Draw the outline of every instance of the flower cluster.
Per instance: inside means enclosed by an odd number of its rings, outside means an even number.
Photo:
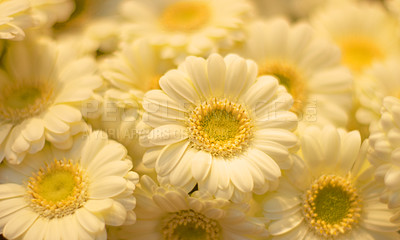
[[[146,0],[0,0],[0,239],[47,240],[67,239],[178,240],[287,239],[311,240],[318,239],[400,239],[400,215],[400,1],[396,0]]]

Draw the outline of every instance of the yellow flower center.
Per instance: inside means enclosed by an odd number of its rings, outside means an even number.
[[[358,36],[350,36],[339,40],[338,43],[341,48],[342,52],[342,62],[348,66],[355,71],[359,71],[368,66],[374,61],[384,58],[384,54],[378,44],[371,39],[366,37]]]
[[[188,120],[189,138],[195,148],[209,152],[215,156],[220,156],[229,157],[243,150],[247,145],[252,133],[252,127],[248,112],[240,105],[232,102],[226,99],[220,100],[214,98],[201,104],[192,111]]]
[[[191,210],[182,210],[178,212],[171,213],[164,219],[162,229],[163,239],[166,240],[190,239],[193,240],[218,240],[222,238],[221,228],[218,222],[213,219],[208,218],[202,214],[194,211],[190,209]]]
[[[69,160],[55,160],[44,168],[40,168],[38,172],[34,174],[29,180],[28,185],[28,196],[31,208],[40,215],[49,219],[56,218],[60,218],[74,213],[78,208],[82,207],[87,200],[88,196],[88,178],[85,172],[81,170],[78,164],[74,164]]]
[[[25,119],[36,115],[41,113],[51,102],[53,94],[53,88],[47,84],[41,83],[28,84],[24,83],[16,83],[3,86],[0,90],[0,121],[13,122],[18,122]]]
[[[209,20],[211,15],[210,7],[204,2],[198,1],[185,1],[183,2],[179,2],[169,5],[163,12],[160,18],[160,23],[166,30],[171,31],[178,31],[187,32],[199,29],[203,27]]]
[[[360,216],[361,208],[361,201],[355,189],[352,185],[349,179],[334,175],[323,175],[312,184],[310,189],[306,193],[304,205],[304,212],[305,218],[311,228],[319,235],[326,238],[330,238],[351,231],[353,227],[353,225],[357,223]]]
[[[302,113],[302,109],[306,98],[306,87],[305,82],[302,75],[296,66],[290,63],[284,61],[278,60],[268,60],[259,65],[259,76],[264,75],[272,75],[276,77],[279,81],[281,85],[285,86],[287,90],[292,96],[294,100],[294,103],[291,109],[291,111],[299,115]]]

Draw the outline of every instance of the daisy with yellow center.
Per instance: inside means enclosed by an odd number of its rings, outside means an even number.
[[[122,4],[122,15],[126,20],[122,31],[125,39],[129,41],[139,38],[144,38],[150,41],[151,43],[162,47],[162,57],[173,59],[177,62],[181,62],[185,56],[191,55],[204,56],[219,49],[227,49],[233,46],[234,42],[243,40],[243,21],[247,19],[252,11],[252,4],[244,0],[233,1],[221,0],[158,0],[154,1],[128,1]]]
[[[299,118],[300,127],[312,124],[326,125],[330,123],[339,126],[345,126],[347,121],[349,108],[351,104],[351,94],[352,78],[349,71],[340,64],[340,53],[338,48],[322,40],[315,36],[310,26],[304,23],[300,24],[291,25],[288,21],[281,18],[275,18],[265,21],[258,21],[254,22],[248,26],[248,37],[240,54],[256,61],[259,67],[258,75],[274,75],[293,97],[294,101],[291,111],[297,114]]]
[[[375,62],[381,61],[399,54],[399,49],[397,41],[397,34],[398,24],[379,3],[366,3],[355,1],[348,1],[340,4],[329,4],[323,9],[317,12],[312,18],[312,22],[317,31],[331,39],[339,46],[342,52],[342,62],[350,68],[354,73],[358,74],[371,66]]]
[[[266,195],[264,206],[264,214],[267,219],[272,219],[268,227],[273,239],[374,239],[399,239],[396,231],[400,229],[400,224],[391,223],[390,219],[395,213],[384,204],[379,202],[379,197],[384,191],[382,185],[376,182],[372,174],[374,170],[366,160],[366,155],[368,144],[362,144],[359,132],[348,132],[329,126],[324,128],[312,127],[306,128],[301,139],[300,160],[294,162],[293,168],[286,172],[276,192]]]
[[[267,236],[264,224],[248,217],[246,204],[235,204],[226,200],[213,198],[208,194],[199,192],[195,192],[189,195],[181,189],[167,185],[158,186],[150,177],[145,175],[141,178],[140,185],[136,190],[134,195],[137,199],[137,204],[135,210],[137,214],[137,222],[133,225],[124,226],[114,234],[117,239],[157,240],[161,239],[168,240],[183,239],[202,240],[252,239],[257,236]]]
[[[30,2],[29,0],[2,0],[0,3],[0,17],[1,21],[0,26],[0,39],[22,40],[25,36],[24,29],[31,27],[36,25],[36,19],[32,16]]]
[[[369,139],[370,146],[368,154],[368,160],[375,166],[376,170],[375,172],[377,180],[385,185],[388,191],[380,197],[382,201],[388,204],[388,208],[396,210],[396,215],[390,220],[396,224],[400,224],[400,202],[399,197],[400,191],[399,182],[400,168],[398,164],[400,145],[398,140],[400,136],[400,126],[399,122],[400,110],[400,102],[399,98],[389,96],[389,97],[384,98],[381,117],[378,121],[371,124],[370,129],[371,133]]]
[[[146,166],[155,169],[160,179],[190,191],[197,182],[200,189],[224,198],[234,197],[236,202],[243,194],[248,194],[253,191],[264,192],[268,190],[271,184],[277,182],[281,174],[280,168],[289,168],[293,162],[289,150],[296,146],[297,139],[293,132],[297,125],[296,115],[289,111],[293,101],[284,86],[279,85],[277,80],[270,76],[257,77],[257,65],[252,61],[244,59],[236,55],[229,55],[224,58],[214,53],[208,59],[189,57],[176,69],[168,71],[160,80],[161,90],[154,90],[147,92],[143,100],[143,121],[151,127],[149,134],[141,136],[141,145],[152,148],[145,153],[143,161]]]
[[[86,125],[82,120],[82,111],[89,100],[95,101],[93,98],[95,89],[101,86],[102,82],[100,78],[95,75],[96,69],[95,61],[90,58],[74,58],[71,50],[55,44],[47,39],[36,39],[22,43],[15,43],[9,46],[3,60],[4,65],[0,72],[0,162],[5,158],[11,163],[16,164],[21,162],[26,154],[39,152],[43,147],[46,140],[63,149],[69,148],[72,144],[72,136],[86,129]]]
[[[132,194],[139,179],[137,173],[130,171],[132,164],[125,148],[120,144],[109,139],[104,132],[94,132],[87,135],[80,135],[74,138],[74,143],[70,151],[61,151],[48,145],[41,151],[35,154],[27,156],[24,162],[19,165],[3,164],[0,168],[0,228],[3,235],[8,239],[107,239],[107,234],[104,225],[117,226],[124,224],[134,224],[136,214],[132,211],[136,202]]]

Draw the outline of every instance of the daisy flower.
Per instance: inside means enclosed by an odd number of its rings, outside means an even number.
[[[368,69],[365,72],[360,78],[361,81],[357,81],[355,90],[357,98],[359,102],[359,107],[356,113],[357,121],[363,124],[369,125],[371,122],[379,120],[381,113],[380,111],[384,97],[389,96],[400,97],[400,72],[399,68],[400,64],[400,59],[389,59],[385,61],[376,63]]]
[[[223,199],[215,199],[205,193],[195,192],[189,196],[186,192],[179,188],[176,188],[169,185],[163,186],[159,186],[149,177],[145,175],[141,178],[140,185],[136,190],[134,194],[137,200],[137,204],[135,211],[137,214],[137,221],[134,225],[122,227],[118,234],[120,239],[154,240],[163,239],[169,240],[176,239],[202,239],[207,240],[224,239],[250,239],[249,237],[261,236],[266,234],[265,228],[264,224],[258,222],[246,216],[246,212],[247,208],[246,204],[235,204]]]
[[[384,60],[392,56],[399,54],[398,36],[397,32],[398,26],[396,19],[392,18],[380,4],[364,3],[350,1],[344,4],[331,4],[317,12],[312,18],[311,21],[316,30],[334,41],[339,46],[342,51],[342,62],[351,68],[353,72],[358,74],[375,62]]]
[[[132,164],[125,148],[120,144],[108,139],[107,135],[102,132],[94,132],[87,135],[81,135],[76,137],[72,148],[68,151],[62,151],[48,145],[41,151],[33,155],[27,156],[24,162],[19,165],[14,165],[7,163],[0,165],[0,232],[8,239],[106,239],[107,235],[105,225],[117,226],[124,224],[133,224],[136,216],[132,210],[135,206],[135,199],[132,194],[139,177],[135,172],[130,171]]]
[[[25,37],[24,29],[31,27],[35,25],[35,19],[31,15],[30,8],[30,4],[29,0],[2,0],[0,3],[0,18],[2,19],[0,23],[0,39],[4,39],[21,40]]]
[[[281,18],[274,18],[267,21],[256,21],[248,26],[248,37],[241,53],[242,56],[255,60],[259,67],[258,75],[272,75],[279,79],[280,84],[285,86],[294,99],[294,104],[291,110],[298,115],[300,122],[300,129],[302,125],[314,124],[324,125],[329,123],[342,127],[346,125],[351,104],[351,97],[352,77],[348,69],[342,66],[340,60],[340,50],[334,45],[315,36],[314,32],[308,24],[302,23],[291,26],[289,22]]]
[[[160,51],[158,48],[152,46],[146,41],[142,39],[128,44],[123,44],[121,51],[116,52],[113,57],[110,57],[106,59],[101,63],[100,68],[104,79],[111,83],[111,85],[123,91],[130,91],[135,94],[140,98],[142,98],[145,92],[152,89],[159,89],[159,80],[162,75],[169,70],[177,66],[172,62],[161,58]]]
[[[141,137],[141,143],[147,147],[155,147],[145,153],[143,161],[147,167],[154,167],[160,179],[174,185],[184,187],[190,191],[197,182],[200,190],[204,190],[223,198],[238,197],[241,193],[264,192],[270,187],[270,182],[276,182],[281,174],[280,168],[289,168],[292,161],[288,150],[297,145],[297,138],[293,132],[297,125],[297,116],[289,110],[293,102],[292,98],[274,77],[268,76],[257,77],[257,66],[255,62],[244,59],[236,55],[229,55],[224,58],[217,54],[212,54],[207,60],[199,57],[189,57],[176,69],[168,71],[160,80],[161,90],[153,90],[146,93],[143,102],[144,111],[143,121],[152,128],[149,134]]]
[[[41,150],[46,140],[63,149],[69,148],[72,144],[72,136],[86,129],[86,125],[82,120],[82,110],[88,101],[94,104],[93,91],[102,85],[101,79],[95,75],[96,65],[94,59],[88,57],[76,58],[71,49],[65,48],[47,39],[41,38],[30,41],[12,44],[8,48],[3,60],[4,65],[0,72],[0,162],[5,157],[10,163],[19,164],[27,153],[34,153]]]
[[[296,161],[292,169],[281,179],[279,189],[268,196],[264,204],[264,217],[271,219],[268,229],[273,239],[377,239],[398,239],[399,224],[390,223],[390,218],[395,214],[384,204],[379,202],[379,198],[384,189],[382,185],[376,182],[372,174],[374,170],[365,159],[367,144],[361,146],[361,139],[359,133],[355,131],[347,133],[343,130],[339,130],[329,126],[322,129],[315,127],[310,127],[305,130],[301,140],[302,161]]]
[[[370,147],[368,155],[368,159],[376,168],[376,176],[378,180],[384,183],[388,190],[387,194],[383,195],[382,196],[381,200],[387,203],[390,209],[395,209],[396,215],[391,220],[400,225],[400,201],[399,197],[400,193],[400,188],[399,184],[400,180],[400,168],[398,164],[400,145],[400,123],[399,119],[400,113],[400,99],[390,96],[385,98],[383,102],[382,113],[380,121],[371,125],[370,130],[371,134],[369,139]]]
[[[234,1],[224,0],[168,0],[142,1],[132,0],[122,4],[121,9],[122,16],[126,19],[126,23],[122,31],[124,38],[128,41],[139,38],[144,38],[152,43],[163,47],[162,56],[165,58],[170,58],[180,62],[188,55],[204,56],[221,48],[229,48],[236,41],[243,40],[243,21],[248,18],[252,11],[252,7],[251,3],[245,0],[238,0]]]

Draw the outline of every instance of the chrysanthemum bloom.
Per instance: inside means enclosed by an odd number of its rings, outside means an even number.
[[[363,124],[369,125],[371,122],[379,120],[381,116],[381,108],[384,97],[389,96],[400,97],[400,59],[390,59],[383,62],[376,63],[366,70],[360,78],[361,81],[357,81],[355,90],[356,96],[359,102],[359,107],[356,113],[357,121]]]
[[[73,50],[59,46],[47,39],[41,38],[36,40],[16,43],[8,47],[3,61],[4,65],[0,72],[0,162],[4,157],[10,162],[15,164],[21,162],[27,153],[35,153],[42,149],[46,140],[63,149],[69,148],[72,144],[72,136],[85,129],[86,125],[82,120],[82,114],[81,110],[92,97],[95,89],[102,85],[101,78],[95,75],[96,69],[96,61],[89,57],[75,58]]]
[[[74,146],[68,151],[62,151],[48,145],[41,151],[33,155],[29,155],[20,165],[2,164],[0,168],[0,232],[8,239],[107,239],[105,225],[117,226],[124,224],[134,224],[136,217],[132,210],[135,206],[135,199],[132,194],[139,177],[135,172],[130,171],[132,164],[125,148],[120,144],[109,139],[104,132],[94,132],[87,135],[80,135],[74,138]]]
[[[291,110],[298,115],[301,126],[312,124],[325,125],[329,123],[343,127],[346,125],[351,104],[351,97],[352,77],[349,70],[345,67],[341,65],[340,56],[340,51],[335,45],[317,37],[309,25],[304,23],[298,24],[291,26],[288,21],[281,18],[275,18],[267,21],[258,21],[254,22],[248,26],[248,37],[241,53],[242,56],[250,58],[256,61],[259,67],[259,75],[273,75],[279,79],[280,84],[285,86],[294,99],[294,104]]]
[[[111,85],[123,91],[130,92],[136,95],[141,99],[146,91],[154,89],[159,89],[159,78],[169,70],[177,66],[172,62],[161,58],[160,49],[152,46],[145,40],[141,39],[132,43],[124,44],[121,50],[115,53],[114,56],[106,59],[100,64],[100,69],[104,78],[111,83]]]
[[[24,29],[31,27],[36,24],[34,19],[31,15],[30,8],[30,4],[29,0],[2,0],[0,3],[0,16],[1,20],[0,25],[0,39],[4,39],[21,40],[25,37]]]
[[[386,97],[383,103],[381,120],[370,127],[371,134],[369,139],[370,145],[368,159],[376,168],[376,176],[378,180],[383,182],[388,189],[387,194],[381,196],[381,200],[388,203],[389,208],[396,210],[396,214],[391,220],[400,225],[400,176],[399,158],[400,148],[400,99],[393,97]]]
[[[281,174],[280,168],[290,168],[292,161],[288,149],[295,147],[297,139],[293,132],[297,125],[297,116],[289,111],[294,100],[274,77],[268,76],[257,77],[257,66],[255,62],[244,59],[236,55],[229,55],[224,58],[217,54],[213,54],[207,60],[197,57],[189,57],[176,69],[168,71],[160,80],[161,90],[153,90],[146,93],[143,102],[144,111],[143,121],[152,127],[151,132],[140,140],[143,145],[155,147],[144,154],[143,163],[149,167],[154,167],[161,181],[184,187],[189,191],[197,183],[200,190],[206,190],[217,196],[225,198],[238,197],[240,193],[263,192],[269,189],[270,182],[276,182]]]
[[[140,185],[136,190],[134,194],[137,200],[135,211],[137,215],[137,221],[134,225],[128,226],[123,226],[118,233],[119,239],[152,240],[156,240],[163,239],[167,240],[180,239],[225,240],[238,239],[252,239],[251,237],[266,235],[265,225],[246,216],[247,204],[235,204],[226,200],[213,198],[208,194],[197,192],[192,193],[190,196],[182,189],[173,187],[169,185],[159,186],[149,177],[145,175],[141,178]]]
[[[331,39],[339,46],[342,51],[342,62],[351,68],[356,74],[371,66],[374,62],[384,60],[392,56],[399,54],[398,33],[398,22],[391,16],[387,12],[380,4],[365,3],[361,3],[357,1],[348,1],[344,4],[337,4],[333,3],[315,14],[312,18],[313,25],[317,31]]]
[[[338,130],[333,127],[326,127],[322,129],[315,127],[309,127],[304,131],[301,142],[302,161],[296,161],[292,169],[281,179],[279,188],[266,199],[264,206],[264,216],[272,220],[267,228],[274,239],[376,239],[398,239],[399,224],[390,223],[390,218],[395,214],[384,204],[379,202],[379,198],[384,189],[382,185],[376,182],[373,175],[374,169],[370,167],[365,155],[367,144],[363,144],[360,149],[361,141],[360,134],[355,131],[347,133],[343,130]]]
[[[126,23],[123,30],[124,38],[128,41],[139,38],[144,38],[148,40],[152,43],[163,47],[162,56],[165,58],[171,58],[181,62],[188,55],[204,56],[221,48],[228,48],[232,46],[235,41],[240,41],[244,39],[243,28],[244,20],[248,18],[252,11],[252,5],[246,0],[238,0],[234,1],[224,0],[166,0],[145,1],[132,0],[122,4],[121,11],[122,16],[126,18]]]

